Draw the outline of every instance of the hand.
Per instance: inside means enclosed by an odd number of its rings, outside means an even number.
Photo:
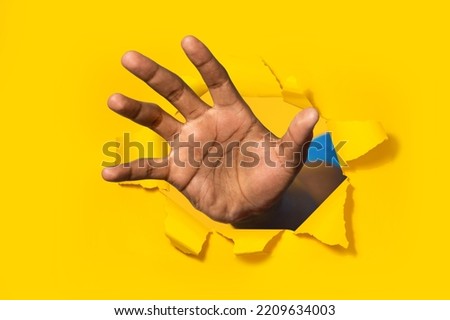
[[[142,80],[176,107],[186,119],[185,123],[180,122],[153,103],[140,102],[120,94],[113,94],[108,101],[108,106],[117,113],[153,130],[171,143],[171,151],[168,157],[156,163],[156,159],[140,159],[130,163],[104,169],[102,175],[105,180],[114,182],[145,179],[165,179],[182,192],[196,208],[217,221],[233,223],[261,213],[271,208],[289,186],[301,168],[304,161],[308,143],[312,138],[312,130],[318,119],[317,111],[311,107],[298,113],[282,138],[275,137],[263,126],[237,91],[226,71],[204,44],[191,35],[182,40],[182,47],[187,56],[198,70],[209,89],[214,105],[211,107],[201,100],[178,76],[137,52],[127,52],[122,59],[123,66],[136,76]]]

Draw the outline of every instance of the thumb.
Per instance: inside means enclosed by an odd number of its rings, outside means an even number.
[[[319,115],[316,109],[311,107],[303,110],[296,115],[290,124],[287,131],[280,141],[284,151],[284,156],[288,159],[294,160],[296,162],[302,159],[306,159],[306,152],[313,135],[313,129],[319,119]],[[295,155],[300,153],[302,153],[300,159]]]

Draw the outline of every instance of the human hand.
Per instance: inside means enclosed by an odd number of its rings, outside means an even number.
[[[188,57],[200,73],[208,88],[213,100],[212,108],[202,101],[178,76],[137,52],[127,52],[122,59],[123,66],[136,76],[142,80],[176,107],[186,119],[185,123],[180,122],[156,105],[135,100],[120,94],[113,94],[108,101],[108,106],[117,113],[153,130],[171,143],[171,151],[168,157],[163,159],[142,159],[112,167],[104,168],[102,175],[105,180],[115,182],[145,179],[164,179],[181,191],[195,207],[216,221],[233,223],[267,211],[274,205],[291,183],[303,165],[309,141],[312,139],[312,131],[318,119],[317,111],[312,108],[305,109],[295,116],[283,137],[277,138],[258,120],[236,89],[224,68],[216,59],[203,43],[194,37],[188,36],[182,40],[182,47]]]

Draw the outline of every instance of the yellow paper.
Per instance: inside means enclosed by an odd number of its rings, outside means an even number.
[[[265,252],[267,253],[266,249],[271,240],[277,236],[283,231],[277,230],[235,230],[228,230],[216,231],[220,234],[229,239],[233,241],[234,245],[233,250],[234,254],[239,255],[259,253]]]
[[[313,106],[312,104],[304,94],[299,91],[300,89],[297,82],[296,78],[290,75],[286,80],[282,82],[282,94],[284,101],[303,109],[309,107]]]
[[[165,222],[165,232],[167,236],[171,241],[174,246],[186,254],[199,255],[202,250],[207,237],[210,232],[199,220],[192,216],[185,210],[184,210],[174,202],[168,199],[165,208],[167,215]]]
[[[166,156],[169,150],[168,146],[160,136],[148,128],[143,128],[135,132],[124,132],[122,136],[116,139],[120,145],[117,151],[121,158],[122,162],[126,163],[142,158],[158,158]],[[150,179],[146,179],[142,180],[121,182],[120,185],[129,185],[140,186],[146,189],[152,189],[156,188],[163,189],[167,189],[169,185],[166,181]]]
[[[339,186],[314,212],[295,232],[297,234],[309,234],[324,243],[330,245],[339,245],[345,248],[348,248],[348,241],[346,236],[346,232],[344,216],[344,207],[347,196],[347,189],[349,185],[348,179],[345,179]]]
[[[206,85],[200,76],[196,77],[185,75],[186,76],[182,76],[183,81],[199,96],[201,96],[205,94],[208,90]]]
[[[450,69],[448,1],[327,1],[273,1],[258,5],[250,1],[178,1],[101,2],[81,0],[68,3],[55,1],[1,0],[0,5],[0,61],[2,154],[0,164],[3,169],[0,208],[0,299],[305,299],[450,299],[450,261],[448,257],[450,216],[447,201],[449,174],[446,166],[423,163],[420,173],[417,164],[424,147],[435,152],[436,160],[446,159],[449,152],[444,144],[450,115],[448,87]],[[269,255],[234,256],[232,242],[214,233],[209,238],[205,256],[199,259],[179,253],[164,236],[165,196],[156,191],[148,192],[105,182],[101,179],[102,145],[123,132],[137,132],[138,126],[110,111],[106,105],[107,97],[116,91],[143,101],[156,102],[169,111],[168,103],[121,66],[120,58],[128,50],[140,51],[180,75],[200,78],[179,47],[181,37],[193,33],[206,43],[227,69],[236,54],[254,56],[257,64],[263,56],[282,81],[295,76],[301,94],[305,94],[325,118],[332,120],[373,120],[381,123],[390,138],[371,151],[350,163],[348,197],[346,204],[350,218],[347,222],[349,250],[327,246],[312,238],[284,232]],[[235,81],[239,90],[251,92],[256,80],[249,76],[246,81]],[[269,73],[271,91],[281,90]],[[232,78],[247,68],[233,66]],[[274,120],[278,117],[277,107],[270,114]]]
[[[365,154],[370,150],[387,139],[387,136],[380,123],[376,121],[335,121],[329,120],[327,122],[327,126],[332,135],[333,144],[336,146],[343,142],[345,142],[344,146],[338,152],[341,158],[345,161],[351,161]]]

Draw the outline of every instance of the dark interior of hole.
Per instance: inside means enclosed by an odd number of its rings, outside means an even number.
[[[343,174],[340,166],[327,164],[323,162],[307,162],[301,170],[278,204],[269,213],[257,216],[250,219],[233,224],[234,227],[240,229],[285,229],[296,230],[320,205],[346,178]]]

